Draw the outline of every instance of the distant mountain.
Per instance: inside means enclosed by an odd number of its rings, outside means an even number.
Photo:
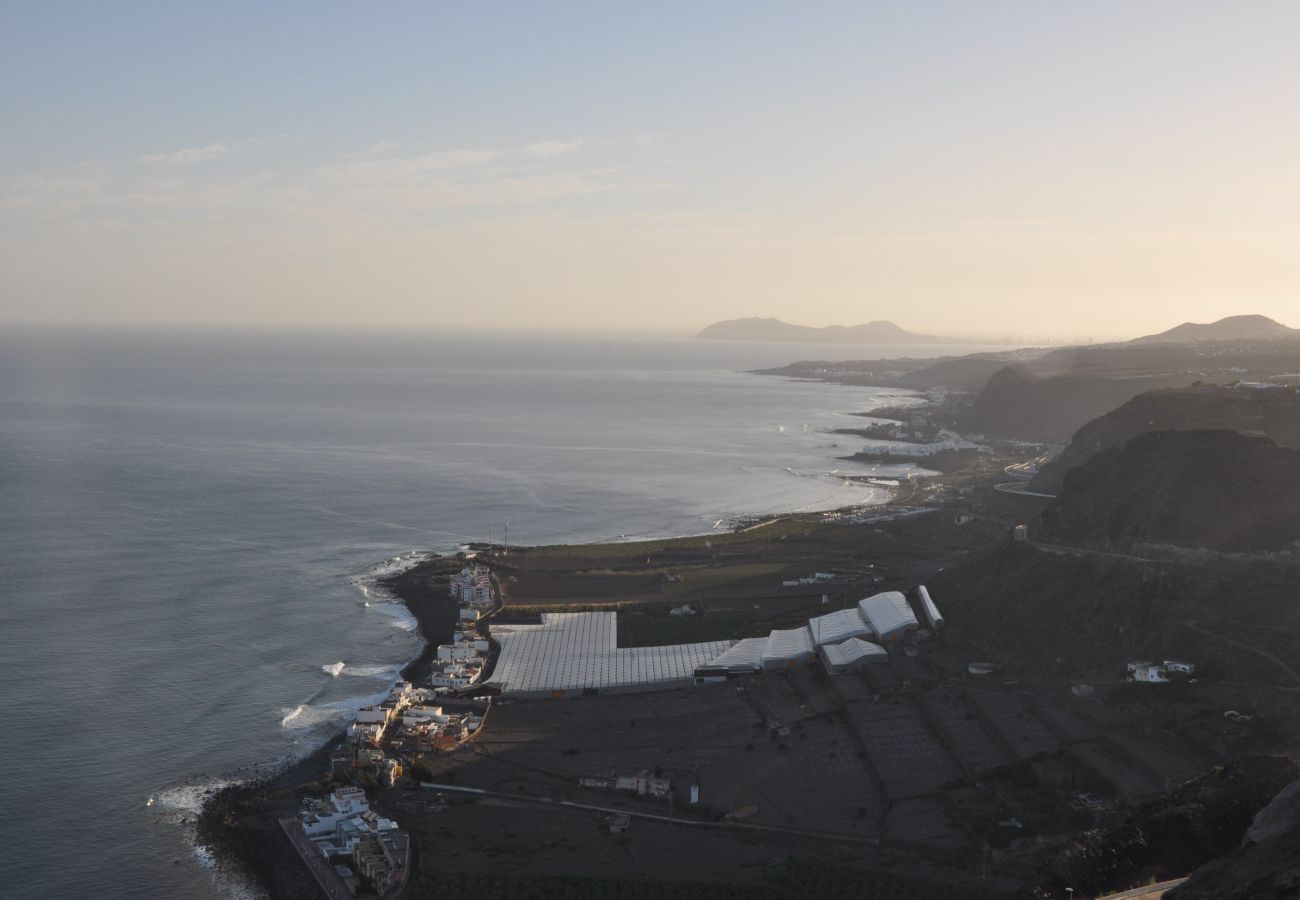
[[[1186,343],[1204,341],[1224,341],[1253,340],[1300,337],[1300,329],[1290,328],[1270,318],[1260,315],[1240,315],[1225,318],[1210,324],[1185,323],[1161,333],[1137,338],[1129,343]]]
[[[774,318],[751,317],[718,322],[707,326],[696,336],[704,339],[816,343],[888,343],[939,344],[962,343],[956,339],[938,337],[910,332],[888,321],[877,321],[851,326],[834,325],[820,328],[790,324]]]

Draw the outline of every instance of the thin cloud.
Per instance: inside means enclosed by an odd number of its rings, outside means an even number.
[[[525,155],[537,159],[548,159],[568,155],[579,149],[583,144],[582,139],[573,139],[569,140],[557,140],[543,141],[530,144],[524,147]]]
[[[150,164],[159,164],[173,166],[186,166],[229,157],[236,151],[237,145],[218,142],[198,147],[183,148],[165,153],[143,155],[136,158],[140,162]]]

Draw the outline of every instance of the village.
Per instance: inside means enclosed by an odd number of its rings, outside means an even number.
[[[346,728],[346,739],[330,752],[328,778],[341,785],[324,797],[306,796],[296,817],[280,820],[283,829],[326,896],[388,897],[402,890],[410,873],[411,853],[410,836],[393,821],[371,810],[365,788],[393,788],[406,776],[415,777],[415,761],[423,754],[451,750],[481,729],[490,700],[461,699],[459,693],[478,682],[488,658],[489,642],[479,633],[476,622],[495,604],[489,571],[479,566],[468,566],[449,580],[448,595],[458,603],[459,624],[450,644],[438,645],[428,687],[415,687],[407,681],[398,681],[383,701],[357,709]]]

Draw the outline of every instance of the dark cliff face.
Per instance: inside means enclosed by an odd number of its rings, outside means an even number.
[[[1294,782],[1283,790],[1255,818],[1240,847],[1196,871],[1188,881],[1166,895],[1172,900],[1273,900],[1300,895],[1300,782]]]
[[[1137,436],[1120,449],[1103,450],[1065,476],[1062,491],[1042,515],[1043,532],[1049,541],[1087,546],[1127,547],[1137,543],[1157,543],[1230,552],[1281,550],[1300,539],[1300,450],[1281,448],[1269,439],[1217,431],[1161,431]]]
[[[1049,493],[1059,492],[1069,471],[1083,465],[1099,451],[1124,447],[1133,438],[1145,433],[1169,430],[1229,430],[1270,437],[1280,446],[1300,449],[1300,392],[1289,389],[1260,390],[1210,386],[1196,386],[1183,389],[1170,389],[1141,394],[1119,408],[1088,423],[1077,431],[1066,450],[1040,470],[1031,485],[1034,490]]]
[[[1069,851],[1043,865],[1033,884],[1021,893],[1022,898],[1055,898],[1065,896],[1067,885],[1083,896],[1094,896],[1152,879],[1163,880],[1178,877],[1237,848],[1257,813],[1300,774],[1300,764],[1283,757],[1251,757],[1231,763],[1183,785],[1168,796],[1138,809],[1122,826],[1080,834]],[[1170,893],[1171,897],[1223,896],[1188,893]]]

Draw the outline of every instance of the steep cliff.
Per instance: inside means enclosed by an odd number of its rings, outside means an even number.
[[[1279,447],[1270,439],[1219,430],[1151,432],[1132,439],[1121,449],[1104,450],[1065,476],[1062,491],[1042,515],[1042,532],[1049,541],[1082,546],[1125,548],[1141,542],[1232,552],[1283,550],[1300,538],[1300,451]]]

